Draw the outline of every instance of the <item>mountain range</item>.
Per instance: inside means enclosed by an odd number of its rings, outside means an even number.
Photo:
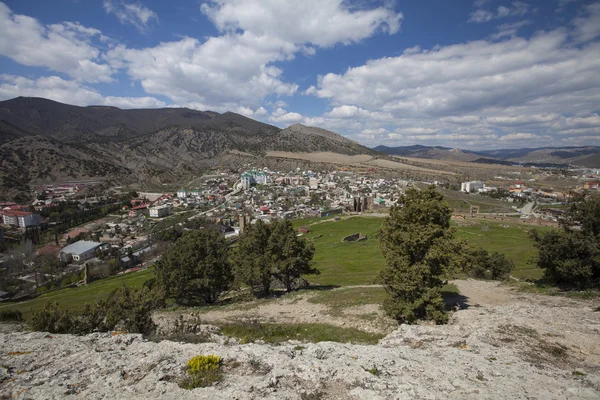
[[[410,146],[392,147],[380,146],[370,149],[334,132],[315,127],[309,127],[298,124],[283,129],[230,112],[199,111],[185,108],[140,109],[123,110],[115,107],[98,106],[78,107],[40,98],[19,97],[0,102],[0,200],[25,199],[30,196],[32,185],[75,179],[111,179],[116,183],[128,184],[141,182],[161,185],[166,182],[179,182],[218,166],[237,168],[250,162],[262,163],[275,162],[281,163],[281,156],[276,159],[263,157],[271,151],[283,154],[321,152],[325,154],[336,153],[345,155],[396,156],[487,163],[534,163],[571,164],[600,167],[600,146],[477,151],[454,149],[446,147]]]
[[[295,125],[282,129],[230,112],[223,113],[177,108],[122,110],[118,108],[101,106],[78,107],[40,98],[21,97],[0,102],[0,198],[11,199],[18,193],[29,193],[32,184],[69,179],[94,178],[118,178],[123,182],[142,181],[159,177],[170,180],[198,173],[218,165],[227,165],[241,153],[259,156],[268,151],[305,152],[327,151],[351,155],[377,153],[372,150],[333,132],[317,128]]]
[[[594,146],[572,147],[548,147],[513,149],[481,150],[476,151],[438,146],[413,145],[396,147],[378,146],[372,149],[388,155],[404,157],[473,162],[478,163],[486,163],[536,165],[547,165],[564,166],[571,165],[595,168],[600,167],[600,147]]]

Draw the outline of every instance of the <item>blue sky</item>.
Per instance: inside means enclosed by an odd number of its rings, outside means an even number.
[[[176,1],[142,0],[18,0],[0,2],[0,99],[34,95],[81,106],[99,104],[127,108],[186,107],[202,110],[232,111],[282,127],[297,123],[330,129],[369,146],[423,144],[478,149],[554,146],[600,145],[600,1],[577,0],[540,0],[536,1],[464,0],[381,1],[377,0],[232,0]]]

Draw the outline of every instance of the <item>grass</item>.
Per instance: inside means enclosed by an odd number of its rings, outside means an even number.
[[[312,283],[323,285],[354,285],[371,283],[384,265],[384,259],[379,247],[379,242],[376,235],[382,222],[382,218],[364,217],[353,217],[337,221],[324,222],[309,226],[311,231],[303,237],[314,241],[316,251],[313,260],[316,264],[315,267],[320,270],[321,274],[306,277]],[[367,240],[359,242],[342,242],[342,238],[357,232],[368,236]],[[306,220],[293,223],[296,227],[306,225]],[[323,237],[314,238],[320,235]]]
[[[221,332],[230,337],[238,338],[243,343],[248,343],[260,340],[272,344],[278,344],[290,340],[295,340],[314,343],[327,341],[345,343],[377,344],[379,340],[386,335],[381,334],[365,332],[355,328],[346,328],[320,323],[308,323],[302,324],[247,323],[243,324],[230,324],[221,326]]]
[[[7,310],[16,310],[21,312],[25,318],[33,311],[41,310],[47,301],[58,301],[62,307],[70,309],[77,309],[82,308],[87,302],[94,302],[99,299],[108,297],[109,293],[113,290],[123,285],[126,285],[138,288],[142,286],[144,282],[153,277],[155,273],[151,270],[144,270],[123,275],[111,277],[92,282],[86,286],[75,288],[68,288],[41,295],[31,300],[18,303],[5,303],[0,306],[0,311]]]
[[[381,287],[366,287],[364,288],[344,288],[336,290],[322,291],[313,297],[309,298],[308,302],[319,304],[323,304],[335,310],[369,304],[381,304],[386,296],[385,290]]]
[[[533,229],[529,226],[512,223],[509,221],[485,221],[485,222],[470,226],[457,227],[457,237],[465,240],[470,244],[482,247],[490,252],[497,252],[502,253],[515,264],[515,268],[512,273],[513,276],[522,279],[538,279],[542,277],[543,272],[534,263],[533,258],[537,253],[532,241],[529,237],[529,231]],[[542,230],[548,230],[553,228],[543,227],[536,227],[535,229]]]

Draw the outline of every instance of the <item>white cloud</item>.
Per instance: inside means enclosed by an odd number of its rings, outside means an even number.
[[[600,3],[594,3],[586,6],[585,10],[588,15],[577,18],[573,21],[574,30],[573,35],[576,40],[580,42],[585,42],[597,38],[600,34]]]
[[[510,5],[506,6],[502,5],[498,6],[496,10],[492,11],[486,10],[482,8],[487,2],[476,1],[474,4],[477,9],[470,14],[469,22],[480,23],[488,22],[494,19],[498,19],[510,17],[521,17],[529,12],[530,6],[523,2],[517,1],[513,1]]]
[[[114,14],[122,24],[130,24],[135,26],[140,32],[145,32],[148,28],[151,21],[158,22],[158,15],[153,11],[138,2],[132,2],[130,3],[123,0],[103,0],[103,7],[108,14]]]
[[[26,66],[45,67],[54,71],[66,74],[81,81],[92,82],[111,82],[114,71],[110,66],[102,62],[100,51],[92,44],[94,39],[105,43],[108,39],[98,30],[83,26],[77,23],[67,22],[45,26],[35,19],[24,15],[15,14],[4,4],[0,2],[0,54]]]
[[[76,81],[72,80],[65,80],[56,76],[51,76],[34,79],[11,75],[4,74],[0,76],[0,99],[4,100],[19,96],[42,97],[65,103],[83,106],[92,105],[107,105],[122,108],[149,108],[166,107],[165,103],[155,98],[149,97],[119,97],[113,96],[103,97],[99,92]]]
[[[403,15],[395,12],[392,8],[382,7],[366,10],[350,10],[343,0],[320,0],[288,1],[284,2],[275,0],[210,0],[201,6],[202,12],[206,14],[221,32],[232,33],[242,30],[263,37],[277,38],[282,41],[295,44],[311,43],[320,47],[328,47],[338,43],[355,43],[380,31],[392,34],[398,32]]]
[[[222,36],[210,37],[203,41],[194,38],[186,37],[178,41],[161,43],[157,46],[143,49],[131,49],[121,45],[108,52],[107,58],[114,68],[124,68],[131,79],[138,81],[147,93],[166,96],[178,104],[200,104],[215,110],[241,108],[256,109],[267,95],[288,96],[295,94],[298,88],[298,84],[285,82],[282,78],[282,70],[272,63],[293,59],[297,53],[314,54],[316,47],[325,47],[340,43],[353,43],[381,31],[396,33],[403,15],[386,6],[372,9],[350,9],[340,0],[311,0],[313,5],[302,2],[215,0],[202,4],[201,9],[220,31]],[[283,103],[276,108],[284,108]]]
[[[513,133],[511,134],[505,135],[499,138],[500,141],[511,141],[529,139],[541,139],[541,137],[531,133]]]
[[[269,120],[275,123],[288,125],[301,122],[305,119],[301,114],[294,112],[288,112],[286,109],[279,108],[273,112],[269,118]]]
[[[514,35],[501,41],[479,40],[428,49],[413,48],[399,56],[370,60],[366,64],[351,68],[340,74],[330,73],[318,77],[317,83],[303,93],[330,100],[333,110],[323,115],[327,124],[334,125],[348,119],[364,125],[349,131],[350,135],[367,145],[386,144],[394,145],[416,143],[420,141],[455,146],[487,147],[533,145],[548,145],[567,136],[587,137],[576,143],[596,144],[590,139],[600,134],[600,118],[597,113],[600,102],[600,43],[592,41],[573,47],[572,35],[575,29],[563,28],[548,32],[540,32],[528,39]],[[387,141],[373,135],[364,133],[366,121],[376,121],[391,132]],[[364,119],[377,113],[387,114],[391,118],[384,120]],[[527,21],[501,26],[503,30],[517,29]],[[536,136],[510,136],[525,133]],[[590,21],[595,17],[588,12]]]

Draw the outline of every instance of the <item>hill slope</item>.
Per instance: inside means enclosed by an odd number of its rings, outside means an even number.
[[[571,147],[553,147],[533,148],[486,150],[475,151],[447,148],[449,147],[413,145],[396,147],[380,146],[375,147],[374,150],[390,155],[419,158],[460,161],[484,161],[492,164],[494,159],[508,163],[562,164],[572,164],[590,167],[598,166],[598,157],[600,153],[600,147],[593,146]]]
[[[220,113],[182,108],[142,109],[123,110],[113,107],[95,106],[83,107],[68,105],[45,99],[21,97],[0,102],[0,199],[11,199],[17,194],[29,193],[31,184],[78,178],[115,178],[124,183],[160,177],[173,179],[200,172],[209,167],[217,165],[231,165],[228,153],[233,150],[260,156],[268,151],[305,152],[332,152],[350,155],[375,153],[374,151],[335,133],[317,128],[294,125],[284,130],[231,112]]]

